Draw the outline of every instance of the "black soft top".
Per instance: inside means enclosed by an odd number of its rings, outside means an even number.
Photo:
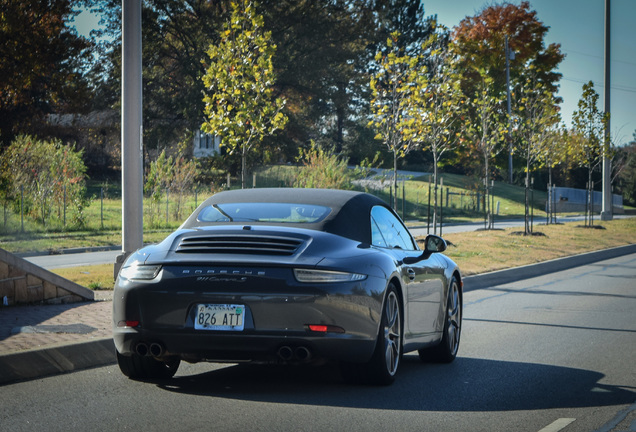
[[[197,209],[185,222],[181,228],[195,228],[213,225],[246,225],[246,222],[202,222],[198,220],[198,214],[204,209],[214,204],[233,203],[291,203],[319,205],[331,208],[330,214],[320,222],[296,224],[292,223],[250,222],[249,225],[275,225],[294,226],[327,232],[365,243],[370,243],[371,239],[370,224],[370,211],[373,206],[379,205],[390,209],[384,201],[370,194],[354,191],[323,189],[282,188],[262,188],[258,189],[245,189],[220,192],[207,199]]]

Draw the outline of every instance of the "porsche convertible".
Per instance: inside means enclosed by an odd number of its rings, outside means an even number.
[[[384,201],[367,193],[339,190],[278,188],[233,190],[217,193],[201,204],[179,229],[158,244],[145,247],[130,255],[120,270],[114,287],[113,332],[119,367],[124,375],[139,380],[171,378],[182,362],[210,362],[292,364],[338,362],[346,381],[386,385],[393,383],[404,353],[417,350],[422,361],[453,362],[459,349],[462,317],[462,277],[456,263],[441,253],[447,248],[443,238],[428,234],[421,248],[398,216]]]

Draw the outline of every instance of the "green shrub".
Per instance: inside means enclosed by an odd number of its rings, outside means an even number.
[[[310,149],[300,149],[297,160],[304,164],[304,169],[299,171],[295,182],[294,187],[307,188],[352,189],[353,172],[347,166],[347,159],[341,158],[332,152],[319,147],[312,141]]]
[[[63,211],[70,205],[71,214],[69,219],[80,226],[86,223],[82,211],[88,204],[85,195],[86,167],[83,160],[83,152],[70,145],[65,145],[59,140],[44,141],[25,135],[16,138],[0,157],[0,171],[2,194],[6,200],[12,202],[15,209],[19,211],[21,203],[26,214],[46,225],[48,220],[56,213],[57,219],[62,219]]]

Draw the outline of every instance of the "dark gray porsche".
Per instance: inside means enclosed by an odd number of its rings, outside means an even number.
[[[365,192],[313,189],[247,189],[217,193],[201,204],[180,228],[159,244],[145,247],[130,255],[119,273],[114,289],[113,330],[119,366],[124,375],[134,379],[172,378],[181,362],[252,362],[281,364],[339,362],[345,379],[355,382],[392,384],[404,353],[417,350],[423,360],[453,362],[459,347],[462,313],[462,279],[456,263],[440,253],[447,247],[443,239],[429,234],[421,250],[401,220],[385,202]]]

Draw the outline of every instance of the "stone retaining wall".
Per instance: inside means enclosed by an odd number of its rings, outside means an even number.
[[[90,290],[12,254],[0,248],[0,305],[8,306],[20,304],[53,304],[68,303],[94,300],[94,292]]]

